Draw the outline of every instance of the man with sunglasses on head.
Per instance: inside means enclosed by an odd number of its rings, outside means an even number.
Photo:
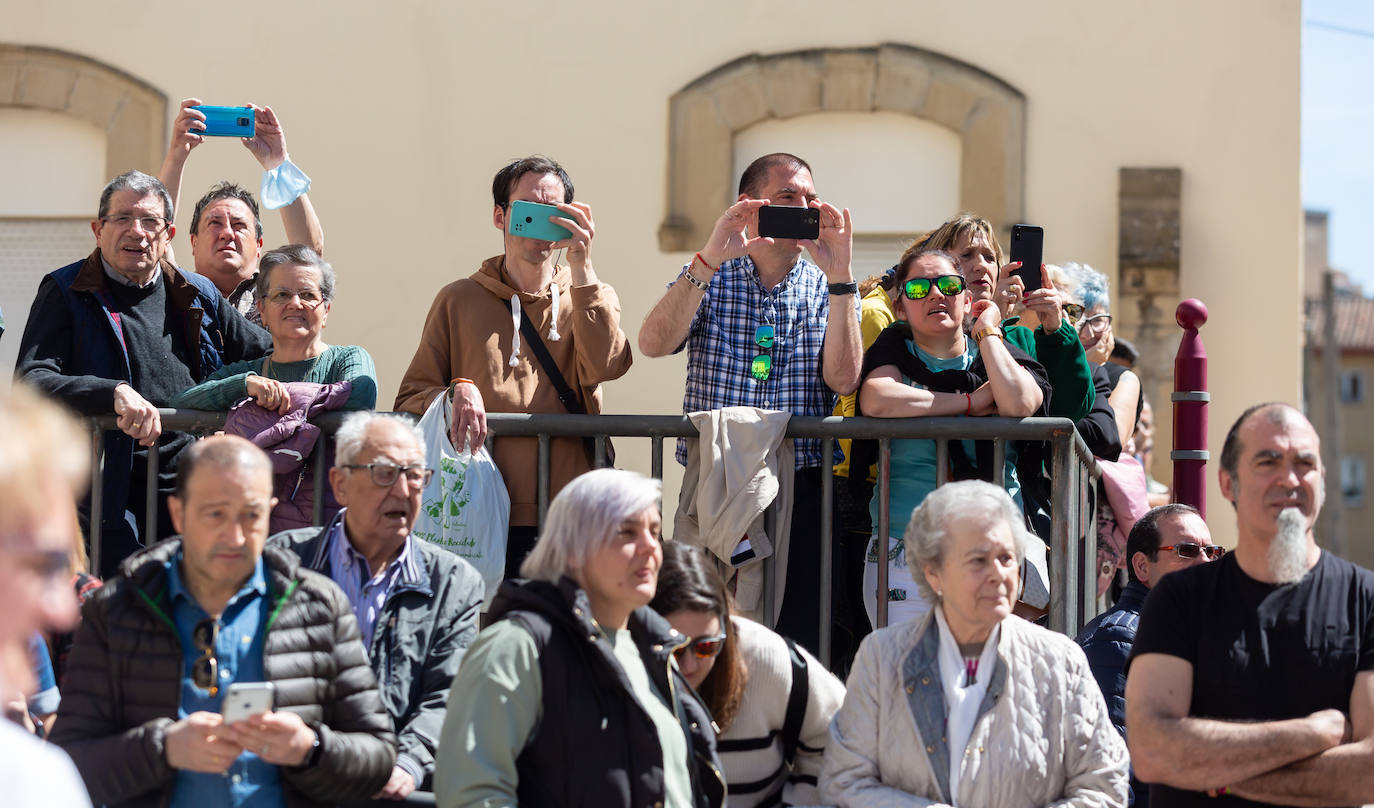
[[[640,350],[650,357],[689,350],[683,409],[684,413],[739,406],[781,411],[802,416],[826,416],[833,412],[837,395],[850,394],[857,388],[862,355],[857,288],[851,268],[853,230],[849,212],[818,200],[809,164],[795,155],[775,152],[756,159],[742,173],[737,201],[717,220],[704,246],[678,274],[644,320],[638,339]],[[820,486],[832,484],[831,467],[843,455],[823,459],[820,439],[796,440],[796,472],[784,598],[776,629],[816,652],[819,640],[820,593]],[[759,236],[759,209],[766,205],[815,208],[819,214],[819,237],[813,241]],[[686,466],[686,441],[678,440],[676,459]]]
[[[347,599],[331,580],[304,568],[294,554],[265,544],[272,505],[272,465],[263,451],[237,436],[216,436],[194,443],[182,456],[170,513],[180,536],[132,556],[86,605],[71,655],[53,740],[70,754],[96,803],[112,806],[321,806],[365,800],[386,783],[396,760],[395,739]],[[227,724],[222,717],[233,685],[273,686],[271,708]]]
[[[347,416],[336,435],[336,461],[329,478],[338,502],[344,507],[327,527],[294,529],[274,536],[269,544],[292,550],[307,567],[330,577],[342,588],[353,608],[386,707],[397,729],[398,757],[389,781],[375,798],[403,799],[416,789],[430,790],[439,735],[445,718],[450,686],[466,650],[476,636],[485,588],[481,576],[465,559],[411,535],[424,488],[434,471],[426,466],[423,438],[410,420],[394,415],[362,411]]]
[[[117,415],[117,431],[106,432],[102,500],[101,578],[114,574],[123,558],[173,532],[165,506],[159,508],[158,524],[144,525],[148,452],[155,452],[158,474],[156,498],[172,491],[177,456],[193,438],[189,434],[163,432],[158,409],[179,393],[204,379],[224,364],[264,356],[272,347],[268,333],[249,323],[225,301],[209,279],[177,268],[165,258],[174,232],[172,198],[158,179],[134,170],[114,178],[101,192],[97,218],[90,223],[97,247],[88,257],[46,275],[39,286],[21,341],[15,374],[85,416]],[[89,531],[89,499],[82,509],[83,529]]]
[[[1196,508],[1179,502],[1153,508],[1138,519],[1128,535],[1126,550],[1128,583],[1114,607],[1086,624],[1075,640],[1083,649],[1106,702],[1113,724],[1124,737],[1126,732],[1125,697],[1125,669],[1138,628],[1141,608],[1150,589],[1167,573],[1216,560],[1224,553],[1224,548],[1212,544],[1208,527]],[[1148,789],[1135,778],[1133,773],[1131,779],[1131,805],[1144,808],[1149,804]]]
[[[1130,754],[1140,780],[1150,783],[1152,808],[1270,805],[1343,806],[1374,803],[1374,574],[1319,547],[1314,531],[1326,493],[1320,439],[1310,422],[1293,406],[1271,401],[1245,410],[1227,432],[1219,462],[1220,490],[1236,511],[1237,543],[1220,561],[1172,573],[1154,586],[1144,605],[1128,671],[1126,702]]]

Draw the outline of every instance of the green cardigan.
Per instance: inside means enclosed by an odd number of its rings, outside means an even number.
[[[344,409],[352,410],[372,409],[376,404],[377,386],[375,366],[369,354],[361,346],[330,346],[317,357],[299,362],[271,364],[271,377],[284,382],[302,381],[323,384],[349,380],[353,387]],[[246,382],[249,375],[260,375],[265,358],[228,364],[210,375],[205,381],[186,390],[174,397],[168,405],[174,408],[216,411],[226,411],[247,397]]]
[[[1090,367],[1076,329],[1065,319],[1058,330],[1047,334],[1041,326],[1033,330],[1016,324],[1018,317],[1012,317],[1004,321],[1002,325],[1007,340],[1040,362],[1047,371],[1053,391],[1047,412],[1050,416],[1068,418],[1076,422],[1088,414],[1095,403],[1095,391]]]

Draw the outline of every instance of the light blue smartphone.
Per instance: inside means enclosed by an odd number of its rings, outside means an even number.
[[[515,201],[511,203],[508,218],[508,233],[520,237],[550,241],[558,241],[569,238],[573,234],[567,229],[548,220],[550,216],[568,218],[566,214],[559,210],[556,206],[525,201]]]
[[[234,107],[201,105],[192,107],[206,115],[205,130],[196,132],[204,136],[255,137],[255,116],[252,107]]]

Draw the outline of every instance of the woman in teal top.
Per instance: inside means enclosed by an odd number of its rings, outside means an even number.
[[[176,408],[218,411],[227,410],[245,398],[252,398],[262,407],[284,414],[290,410],[290,398],[286,393],[283,382],[309,382],[323,384],[344,381],[353,383],[345,409],[370,409],[375,406],[377,389],[376,372],[371,356],[361,346],[329,346],[321,339],[334,296],[335,272],[313,249],[303,245],[288,245],[262,254],[256,288],[257,303],[264,325],[273,337],[273,352],[262,359],[239,362],[222,367],[203,382],[174,397],[169,405]]]
[[[911,247],[897,267],[898,315],[911,331],[905,347],[927,371],[968,371],[980,365],[987,379],[969,393],[931,391],[894,363],[868,368],[859,391],[859,407],[865,415],[880,417],[966,416],[989,415],[1024,418],[1038,413],[1045,398],[1043,387],[1018,358],[1026,355],[1004,343],[999,307],[987,299],[974,304],[954,258],[946,252]],[[889,623],[912,617],[924,601],[916,597],[906,567],[901,533],[913,511],[937,484],[936,447],[934,440],[894,440],[891,453],[888,553],[891,562],[889,572]],[[1020,494],[1013,451],[1007,450],[1004,484],[1014,498]],[[872,621],[876,569],[867,572],[864,590]],[[870,568],[876,568],[878,541],[876,534],[870,549]],[[974,316],[971,339],[962,328],[966,315]],[[972,441],[962,441],[965,455],[972,458],[976,451]],[[875,529],[878,523],[878,498],[870,505]],[[875,349],[891,340],[875,342]]]

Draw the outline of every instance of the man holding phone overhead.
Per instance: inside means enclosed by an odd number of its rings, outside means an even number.
[[[486,439],[485,412],[560,413],[600,413],[600,384],[624,376],[632,362],[630,347],[620,327],[620,303],[613,288],[599,280],[590,259],[595,230],[590,206],[574,200],[574,186],[565,169],[547,157],[533,156],[511,161],[496,174],[492,184],[492,223],[502,234],[504,253],[486,259],[472,276],[452,282],[439,291],[428,313],[415,355],[402,380],[394,406],[397,411],[423,414],[436,398],[452,390],[451,438],[455,449],[478,448]],[[537,438],[508,437],[495,441],[492,454],[509,490],[511,506],[505,573],[512,578],[534,542],[537,531]],[[550,497],[593,464],[582,439],[554,438],[551,445]],[[566,251],[566,266],[558,263],[559,251]]]
[[[287,242],[305,244],[323,256],[324,248],[322,228],[307,194],[312,180],[290,161],[282,126],[273,109],[254,105],[236,108],[204,106],[198,98],[184,99],[173,125],[173,135],[159,177],[172,196],[173,206],[178,207],[183,172],[190,153],[209,137],[237,137],[265,169],[260,190],[265,208],[280,209]],[[223,180],[210,188],[195,204],[189,227],[195,272],[209,278],[234,308],[255,324],[261,325],[260,315],[253,301],[263,235],[259,206],[251,191]]]
[[[197,442],[182,455],[170,513],[181,538],[160,543],[129,559],[87,604],[71,655],[53,740],[71,755],[96,805],[327,805],[365,800],[387,783],[396,759],[395,737],[362,645],[353,611],[343,592],[327,578],[303,568],[293,553],[264,545],[273,504],[271,463],[262,451],[241,437],[217,436]],[[232,694],[275,695],[274,708],[229,723],[225,715],[245,701],[267,707],[266,701]]]
[[[741,175],[738,200],[719,217],[706,243],[677,276],[646,318],[638,339],[641,351],[652,357],[689,350],[684,413],[741,405],[817,417],[831,414],[838,394],[852,393],[857,387],[862,356],[857,289],[851,270],[852,228],[849,211],[818,200],[809,165],[795,154],[773,153],[754,160]],[[820,488],[831,480],[830,465],[840,457],[822,458],[820,439],[796,440],[796,473],[785,593],[777,629],[817,652],[819,638],[820,577]],[[678,441],[677,460],[686,464],[686,444]]]

